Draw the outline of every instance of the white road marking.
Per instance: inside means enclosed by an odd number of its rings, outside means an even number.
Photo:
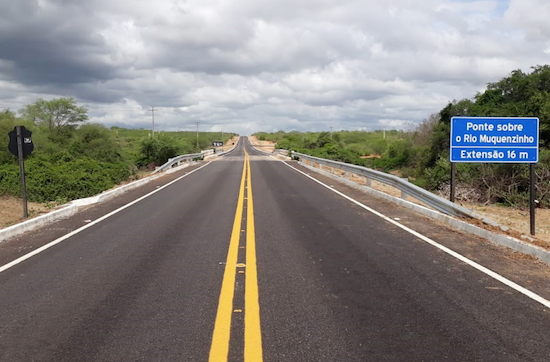
[[[410,228],[394,220],[375,210],[352,198],[307,174],[299,170],[285,162],[278,160],[282,163],[300,173],[306,177],[311,179],[329,190],[352,202],[362,208],[406,231],[427,243],[437,248],[487,275],[543,305],[548,308],[550,308],[550,301],[504,277],[497,273],[477,263],[454,251],[446,247]]]
[[[46,250],[75,235],[88,228],[110,217],[127,208],[152,195],[171,185],[176,182],[209,165],[213,161],[211,161],[206,164],[160,187],[158,187],[153,191],[121,207],[79,228],[47,244],[15,260],[0,267],[0,273]]]

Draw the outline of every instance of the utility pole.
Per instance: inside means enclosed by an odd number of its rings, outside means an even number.
[[[156,111],[154,107],[154,105],[151,110],[149,110],[152,114],[152,138],[154,138],[155,127],[154,126],[154,112]]]
[[[194,122],[196,123],[197,131],[196,137],[197,143],[197,149],[199,149],[199,126],[200,122]]]

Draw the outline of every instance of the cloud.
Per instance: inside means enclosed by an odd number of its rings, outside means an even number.
[[[226,130],[245,134],[262,130],[282,130],[372,129],[409,126],[440,110],[448,101],[472,96],[489,82],[494,82],[516,69],[545,63],[550,51],[550,26],[544,17],[550,10],[544,0],[428,0],[414,3],[406,0],[366,1],[306,0],[302,1],[202,0],[159,0],[153,3],[143,0],[18,0],[0,0],[0,108],[17,108],[40,97],[73,96],[90,108],[91,120],[109,125],[124,125],[128,127],[150,127],[150,107],[157,107],[156,122],[161,129],[175,130],[193,126],[198,121],[204,130]]]
[[[505,14],[505,19],[516,26],[524,33],[527,40],[538,42],[539,41],[546,43],[546,45],[550,45],[550,24],[548,21],[548,15],[550,12],[550,3],[543,0],[511,0],[508,10]]]

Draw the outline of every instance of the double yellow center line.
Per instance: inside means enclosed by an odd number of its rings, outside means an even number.
[[[221,290],[209,358],[209,362],[227,362],[231,337],[232,315],[237,312],[244,312],[244,362],[262,362],[263,358],[260,319],[259,297],[256,254],[254,216],[249,153],[245,151],[245,156],[238,200]],[[237,274],[242,272],[244,267],[245,275],[244,311],[234,306],[234,298]],[[246,244],[244,248],[246,252],[244,263],[238,260],[243,221],[245,199],[246,201]]]

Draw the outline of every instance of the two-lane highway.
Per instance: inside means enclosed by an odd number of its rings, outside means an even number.
[[[550,361],[550,317],[545,306],[336,193],[292,168],[297,164],[282,162],[252,149],[243,138],[234,152],[201,168],[40,253],[0,272],[0,361],[274,361]]]

